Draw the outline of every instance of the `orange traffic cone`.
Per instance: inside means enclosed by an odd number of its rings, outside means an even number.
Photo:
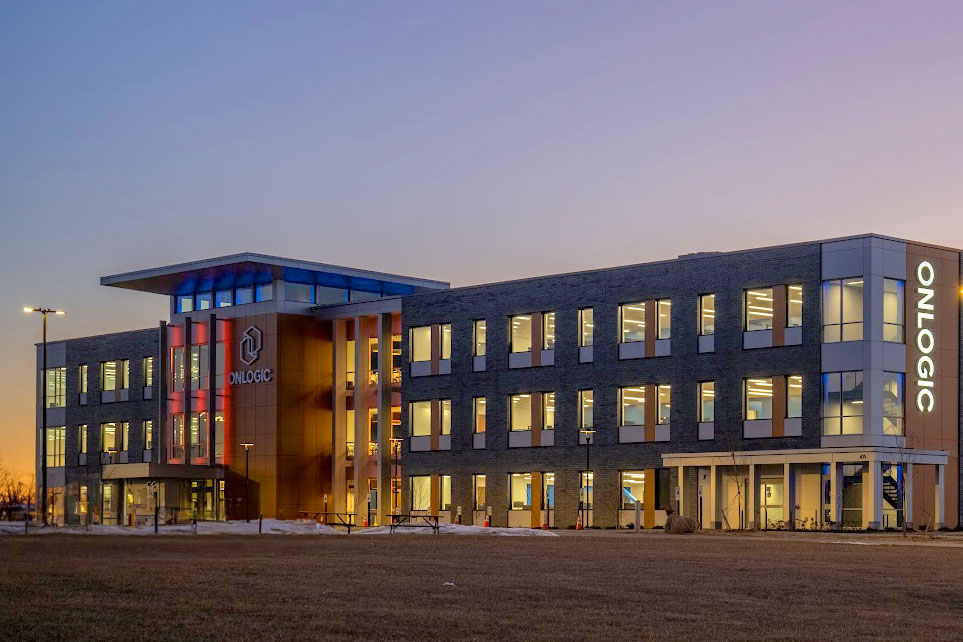
[[[577,518],[575,529],[578,530],[583,530],[583,527],[581,515],[580,514]]]
[[[369,522],[367,517],[366,516],[363,520],[363,527],[366,528],[369,526]]]
[[[486,515],[484,522],[484,526],[486,527],[490,527],[491,526],[490,515]]]
[[[541,529],[544,530],[548,530],[549,526],[547,517],[542,520]]]

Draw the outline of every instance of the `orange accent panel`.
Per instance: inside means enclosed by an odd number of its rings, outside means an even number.
[[[542,326],[542,313],[532,313],[531,327],[532,341],[532,366],[541,366],[540,355],[543,345]]]
[[[430,450],[439,450],[441,429],[441,404],[440,400],[432,400],[430,410],[431,414],[430,421]]]
[[[544,491],[543,489],[542,476],[542,472],[531,472],[531,486],[532,498],[530,514],[531,518],[530,525],[533,528],[538,528],[542,525],[540,516]]]
[[[786,377],[783,375],[777,375],[772,377],[773,384],[772,425],[772,437],[781,437],[785,436],[785,420],[787,412],[786,383]]]
[[[534,447],[541,445],[542,419],[542,393],[531,393],[531,445]]]
[[[773,319],[772,342],[773,347],[785,345],[785,331],[787,320],[787,290],[785,285],[773,286]]]
[[[430,325],[430,353],[430,371],[432,375],[439,374],[440,367],[439,364],[441,352],[441,329],[439,324]]]
[[[656,496],[655,481],[657,469],[651,468],[644,470],[643,507],[643,527],[649,529],[655,527],[655,506]]]
[[[655,357],[657,306],[656,300],[647,300],[645,303],[645,310],[644,314],[646,323],[644,337],[645,347],[644,345],[645,357]]]

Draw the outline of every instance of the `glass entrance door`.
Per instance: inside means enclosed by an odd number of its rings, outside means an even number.
[[[760,516],[764,529],[784,528],[783,483],[783,478],[763,478],[760,482],[759,492],[760,504]]]

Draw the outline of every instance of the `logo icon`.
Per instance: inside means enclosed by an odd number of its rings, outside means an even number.
[[[259,358],[259,354],[262,348],[262,331],[255,326],[250,326],[243,334],[240,340],[240,359],[245,365],[250,366]]]

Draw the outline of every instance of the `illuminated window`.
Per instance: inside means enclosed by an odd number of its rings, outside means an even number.
[[[440,510],[445,511],[450,511],[452,502],[451,495],[451,475],[441,475],[439,480],[440,488]]]
[[[744,383],[745,397],[745,420],[772,420],[773,378],[767,378],[754,378],[746,379]]]
[[[115,422],[101,423],[101,450],[106,453],[117,452],[120,444],[119,424]]]
[[[786,377],[786,384],[787,388],[786,395],[786,402],[787,418],[798,418],[802,416],[802,404],[803,382],[802,376],[798,375],[795,375]]]
[[[772,330],[773,324],[773,288],[765,288],[761,289],[747,290],[745,294],[745,306],[746,331]]]
[[[668,385],[657,385],[658,401],[658,407],[657,424],[662,425],[669,424],[671,417],[671,387]]]
[[[45,391],[47,408],[63,408],[66,404],[66,367],[59,367],[57,368],[49,368],[46,372],[46,387]]]
[[[530,510],[532,503],[532,481],[530,473],[512,473],[510,476],[510,510]]]
[[[129,388],[129,360],[121,360],[119,361],[109,361],[101,363],[101,374],[102,390],[107,391],[114,391]]]
[[[173,392],[183,392],[185,383],[184,376],[184,356],[185,352],[183,347],[171,348],[171,388]]]
[[[711,294],[704,294],[699,297],[699,335],[706,336],[714,335],[715,315],[715,293]]]
[[[592,510],[594,499],[594,472],[582,472],[580,475],[580,496],[579,494],[580,509],[588,510]]]
[[[884,372],[882,389],[883,415],[883,434],[890,435],[904,435],[904,373]]]
[[[543,341],[542,350],[552,350],[555,346],[555,311],[550,312],[546,312],[542,314],[542,323],[543,329],[542,337]]]
[[[185,437],[184,416],[182,413],[174,413],[172,417],[171,444],[171,456],[175,458],[184,458]]]
[[[78,392],[81,394],[86,394],[88,391],[88,364],[83,364],[78,367]]]
[[[473,417],[473,433],[486,433],[486,397],[475,397],[473,401],[473,406],[474,410]]]
[[[580,347],[586,347],[594,345],[594,308],[583,308],[578,311],[578,319],[580,335]]]
[[[411,362],[425,362],[431,360],[431,326],[422,326],[410,328],[410,338]]]
[[[884,279],[883,285],[884,289],[883,296],[883,340],[889,342],[903,343],[905,339],[904,320],[904,281],[891,279]]]
[[[579,393],[579,428],[585,429],[594,427],[594,390],[581,390]]]
[[[191,345],[190,356],[190,362],[191,390],[204,390],[208,388],[209,382],[209,344]]]
[[[189,295],[178,295],[176,298],[176,312],[179,313],[189,312],[193,311],[193,295],[187,294]]]
[[[153,369],[154,361],[153,357],[144,357],[142,361],[142,369],[144,381],[144,387],[151,387],[153,384]]]
[[[645,475],[644,471],[624,471],[620,473],[621,479],[621,506],[623,510],[634,510],[635,506],[637,502],[644,506],[644,491]]]
[[[517,315],[510,318],[510,352],[515,353],[528,352],[532,350],[532,315]]]
[[[442,412],[441,421],[441,435],[451,435],[451,399],[444,399],[440,401],[441,414]]]
[[[548,392],[541,395],[543,408],[542,417],[542,430],[554,430],[555,408],[555,392]]]
[[[823,374],[823,381],[822,418],[823,435],[836,435],[859,434],[863,433],[863,371],[851,371]]]
[[[88,450],[88,424],[83,424],[78,427],[78,446],[80,454],[87,454]]]
[[[657,301],[656,337],[658,340],[671,339],[671,300],[667,299]]]
[[[208,436],[208,412],[192,412],[190,415],[190,431],[191,453],[192,458],[200,458],[208,456],[208,445],[209,441]]]
[[[486,484],[486,474],[475,474],[473,477],[473,509],[477,511],[482,511],[487,509]]]
[[[431,433],[431,401],[410,402],[409,409],[409,417],[410,433],[412,437],[429,436]]]
[[[515,432],[532,430],[531,421],[532,417],[531,408],[531,394],[520,394],[510,396],[510,430]]]
[[[194,306],[197,311],[212,309],[213,305],[213,293],[209,291],[208,292],[196,293],[195,296],[195,302]]]
[[[217,290],[215,293],[215,305],[217,308],[230,307],[233,303],[233,292],[229,288],[224,290]]]
[[[703,423],[708,422],[714,422],[714,414],[715,396],[714,381],[699,382],[699,422]]]
[[[864,285],[862,277],[828,280],[822,283],[823,329],[823,342],[827,343],[862,340],[863,336],[863,289]]]
[[[474,344],[473,356],[486,356],[486,324],[486,320],[482,319],[480,320],[475,320],[473,326],[473,346]]]
[[[409,476],[411,491],[411,510],[416,511],[431,511],[430,498],[431,483],[429,475]]]
[[[63,425],[58,427],[48,427],[46,430],[46,463],[47,467],[59,467],[65,465],[65,456],[66,430]]]
[[[143,433],[142,437],[143,447],[146,451],[152,449],[153,445],[153,421],[149,420],[145,420],[142,425]]]
[[[620,411],[620,426],[643,426],[645,419],[645,390],[644,386],[637,386],[633,387],[624,387],[619,389]]]
[[[441,341],[441,352],[440,359],[451,359],[451,323],[440,325]]]
[[[803,306],[803,289],[801,285],[790,285],[786,287],[787,301],[787,327],[801,327],[803,320],[802,312]]]
[[[645,302],[638,302],[619,305],[620,342],[624,343],[645,341]]]

